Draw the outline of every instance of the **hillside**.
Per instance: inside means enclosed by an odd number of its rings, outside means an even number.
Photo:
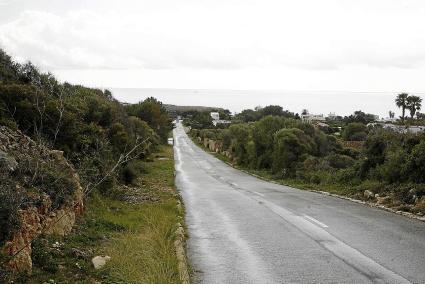
[[[169,232],[181,226],[176,224],[182,211],[177,209],[178,197],[173,190],[172,179],[166,190],[160,177],[173,177],[172,159],[167,165],[149,173],[158,151],[172,152],[172,148],[162,149],[172,128],[171,120],[162,103],[154,98],[148,98],[136,104],[124,105],[115,99],[110,91],[59,82],[52,74],[40,72],[31,62],[23,64],[15,62],[4,51],[0,50],[0,226],[0,282],[16,280],[20,283],[41,283],[56,279],[68,283],[86,283],[107,277],[128,283],[129,279],[136,283],[154,281],[171,283],[178,282],[179,276],[177,256],[173,244],[180,235],[166,233],[157,235],[152,230],[152,222]],[[148,242],[140,248],[145,256],[132,263],[134,271],[144,271],[144,274],[126,274],[127,264],[110,250],[119,241],[124,246],[131,242],[136,231]],[[101,259],[108,250],[112,257],[113,270],[107,265],[102,270],[95,260]],[[142,218],[149,218],[151,210],[157,211],[163,219],[146,223]],[[111,219],[105,220],[107,213],[121,208],[119,221],[114,213]],[[155,259],[150,252],[160,251],[166,247],[165,253]],[[165,267],[160,269],[165,273],[157,273],[154,266]],[[147,187],[144,182],[146,178],[151,181]],[[146,263],[151,263],[152,267],[146,268]],[[87,211],[83,214],[83,203]]]
[[[53,234],[64,236],[70,232],[78,216],[83,212],[83,190],[80,184],[79,178],[73,167],[66,160],[61,151],[53,151],[35,142],[19,131],[15,131],[0,125],[0,165],[2,170],[0,174],[0,190],[1,226],[2,232],[0,240],[0,246],[3,246],[3,252],[12,258],[7,265],[10,269],[21,272],[32,273],[32,247],[27,245],[42,234],[48,235]]]

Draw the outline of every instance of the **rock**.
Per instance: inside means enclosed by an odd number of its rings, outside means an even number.
[[[96,256],[92,259],[92,263],[95,269],[99,269],[103,267],[111,258],[108,256]]]
[[[16,160],[5,152],[4,151],[0,151],[0,167],[6,168],[8,171],[12,171],[12,172],[17,168],[18,164]]]
[[[25,163],[33,157],[37,157],[37,161],[40,165],[44,165],[49,162],[55,170],[64,174],[69,182],[72,183],[74,191],[57,207],[53,208],[51,196],[44,192],[39,194],[35,194],[26,188],[25,184],[29,183],[34,176],[23,173],[16,185],[16,191],[28,192],[27,198],[32,201],[25,206],[23,206],[18,210],[16,218],[19,218],[19,227],[15,229],[11,235],[0,248],[0,254],[7,256],[15,256],[5,265],[13,273],[24,273],[30,275],[32,271],[32,252],[31,241],[42,233],[46,235],[52,234],[65,235],[70,232],[78,215],[82,214],[83,210],[83,190],[80,184],[79,178],[77,173],[73,167],[63,156],[63,152],[53,150],[38,144],[19,131],[15,131],[4,126],[0,126],[0,167],[13,171],[17,169],[21,162]],[[59,243],[54,243],[53,247],[58,250],[62,247]],[[28,167],[27,163],[23,165]]]
[[[374,193],[368,190],[365,190],[364,193],[364,197],[368,198],[366,199],[373,198],[374,197]]]
[[[391,197],[387,196],[383,196],[385,197],[377,197],[377,204],[387,204],[391,201]]]

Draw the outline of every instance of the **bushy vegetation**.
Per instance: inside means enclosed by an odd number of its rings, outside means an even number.
[[[22,131],[38,142],[63,151],[66,158],[72,162],[80,174],[85,186],[93,185],[103,176],[107,174],[111,167],[119,158],[123,154],[129,151],[139,144],[137,156],[142,157],[152,152],[159,143],[165,141],[168,134],[172,127],[171,122],[162,104],[154,98],[149,98],[137,104],[125,106],[113,98],[112,94],[107,90],[92,89],[81,86],[58,82],[52,74],[40,72],[32,63],[20,64],[13,62],[7,54],[0,50],[0,124]],[[113,180],[123,175],[117,174],[112,177]]]
[[[297,119],[280,116],[266,116],[256,122],[233,124],[227,129],[214,129],[192,130],[191,135],[203,139],[207,138],[219,142],[222,150],[230,152],[234,162],[239,166],[257,172],[265,173],[274,178],[310,188],[323,189],[345,193],[358,197],[364,198],[363,193],[367,189],[375,194],[388,195],[393,198],[393,203],[401,206],[400,202],[413,211],[417,209],[414,205],[420,203],[425,193],[424,187],[425,181],[425,134],[401,133],[379,127],[368,127],[360,122],[349,122],[344,129],[342,136],[344,140],[364,140],[364,145],[357,149],[343,146],[343,141],[340,137],[324,133],[320,128]]]
[[[110,91],[90,88],[59,82],[52,74],[40,72],[32,63],[19,64],[15,62],[4,52],[0,49],[0,124],[14,130],[19,130],[33,139],[39,149],[55,149],[63,151],[63,155],[74,167],[78,173],[86,195],[100,196],[109,202],[123,197],[119,189],[124,184],[134,186],[145,171],[147,157],[159,149],[161,143],[165,143],[172,126],[171,121],[162,103],[154,98],[149,98],[134,105],[125,105],[114,99]],[[19,226],[19,210],[29,206],[38,206],[37,196],[47,195],[52,203],[52,210],[58,208],[72,195],[76,187],[70,177],[64,176],[57,162],[43,156],[43,151],[34,151],[18,159],[18,166],[12,171],[0,169],[0,246]],[[44,244],[34,240],[34,265],[45,272],[56,273],[46,255]],[[165,231],[174,228],[176,213],[167,215],[169,222],[163,224]],[[5,153],[16,158],[19,153]],[[170,199],[169,207],[176,201]],[[173,173],[167,167],[167,174]]]
[[[213,128],[213,122],[212,118],[210,114],[211,112],[215,112],[219,113],[219,118],[222,120],[231,120],[231,114],[229,110],[223,109],[217,109],[212,108],[205,110],[190,110],[177,113],[184,118],[184,124],[191,127],[193,129],[198,129]],[[216,128],[221,128],[226,127],[223,125],[217,125]]]
[[[145,162],[143,178],[133,181],[132,187],[122,186],[120,190],[125,199],[112,198],[98,193],[94,194],[87,205],[86,212],[78,221],[72,233],[67,236],[44,236],[33,243],[33,273],[31,277],[23,275],[15,283],[49,283],[50,278],[56,283],[94,283],[98,282],[107,283],[180,283],[178,265],[174,244],[176,237],[175,233],[177,222],[182,222],[183,212],[176,207],[179,201],[174,188],[174,164],[172,147],[161,145],[158,149],[160,155],[168,159],[156,159],[151,162]],[[91,262],[92,257],[97,255],[107,255],[112,258],[106,265],[99,270],[95,270]]]
[[[235,116],[235,120],[239,122],[252,122],[257,121],[266,116],[270,115],[275,116],[279,116],[289,118],[299,118],[299,115],[291,112],[287,110],[282,110],[284,109],[280,106],[276,105],[270,105],[263,108],[262,107],[258,107],[253,110],[252,109],[248,109],[244,110]]]

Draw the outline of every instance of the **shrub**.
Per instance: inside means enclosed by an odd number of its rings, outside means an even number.
[[[376,172],[378,178],[385,181],[389,183],[398,183],[406,180],[407,175],[405,167],[406,159],[407,161],[407,156],[405,152],[401,149],[394,152],[390,152],[387,154],[385,162],[381,165],[377,167]]]
[[[335,176],[335,180],[340,183],[342,184],[346,184],[354,186],[359,185],[361,182],[356,169],[352,167],[344,169],[342,169],[337,171]]]
[[[304,160],[302,169],[300,170],[306,172],[315,171],[319,169],[320,165],[320,159],[316,157],[310,155]]]
[[[282,129],[277,132],[274,136],[273,167],[273,172],[278,173],[283,177],[287,177],[295,175],[295,167],[297,162],[299,162],[301,157],[305,154],[311,153],[314,143],[309,136],[305,135],[303,131],[299,129],[294,128],[292,129]]]
[[[146,168],[144,164],[141,160],[132,160],[124,167],[121,173],[121,177],[123,182],[126,184],[135,184],[138,178],[142,173],[146,173]]]
[[[413,181],[411,182],[416,182],[421,183],[425,182],[425,140],[424,140],[420,142],[420,143],[413,147],[412,153],[409,156],[406,167],[407,167],[407,171],[406,171],[409,175],[409,180]]]
[[[311,183],[316,184],[320,184],[321,182],[321,177],[317,174],[313,174],[312,176],[311,174],[310,181]]]
[[[229,130],[227,129],[226,129],[222,131],[221,135],[222,141],[222,145],[224,150],[228,150],[230,148],[231,142],[231,138],[232,138]]]
[[[332,168],[341,169],[347,168],[353,166],[355,161],[354,160],[354,159],[350,157],[345,155],[336,154],[332,154],[328,156],[327,155],[326,160]]]
[[[350,141],[363,141],[365,140],[367,136],[366,127],[363,123],[359,123],[353,122],[354,123],[349,123],[344,130],[342,134],[342,136],[345,140]]]

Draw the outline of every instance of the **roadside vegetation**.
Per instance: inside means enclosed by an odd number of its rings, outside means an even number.
[[[180,283],[178,264],[174,244],[176,236],[177,223],[182,222],[183,212],[178,209],[179,198],[174,187],[174,167],[172,146],[161,146],[158,152],[149,157],[148,161],[141,163],[138,170],[139,176],[128,186],[122,185],[117,187],[113,196],[106,196],[99,193],[93,194],[84,214],[80,219],[71,234],[65,237],[52,236],[39,238],[33,245],[34,255],[34,266],[32,276],[20,276],[19,283],[161,283]],[[91,260],[94,255],[109,256],[110,260],[99,270],[94,269]]]
[[[398,210],[406,211],[420,215],[425,215],[425,132],[412,133],[408,131],[394,129],[373,123],[376,119],[374,115],[358,111],[351,116],[330,118],[324,123],[312,123],[301,120],[297,114],[293,114],[276,106],[261,108],[243,111],[234,117],[231,124],[224,128],[199,129],[186,120],[186,125],[191,127],[190,135],[200,144],[235,166],[264,177],[275,180],[281,183],[301,188],[327,191],[377,203]],[[417,118],[401,118],[394,125],[412,125],[421,123],[421,116]],[[414,98],[416,115],[420,108],[420,100]],[[264,111],[272,108],[277,111],[263,116]],[[406,109],[414,108],[407,103]]]
[[[19,131],[28,136],[43,149],[59,149],[76,170],[83,189],[85,210],[72,233],[64,237],[42,235],[30,240],[33,276],[25,274],[19,276],[21,283],[87,283],[99,281],[103,283],[179,283],[179,278],[176,251],[174,244],[176,230],[183,214],[177,206],[180,202],[174,188],[174,168],[172,148],[164,145],[172,128],[171,120],[162,103],[152,97],[133,105],[122,104],[114,98],[110,91],[90,88],[60,82],[51,74],[42,72],[29,62],[24,64],[16,63],[0,49],[0,125],[12,131]],[[61,189],[67,185],[55,178],[61,173],[50,170],[58,167],[40,168],[45,162],[33,155],[18,160],[16,169],[2,169],[0,177],[0,220],[6,220],[6,225],[0,228],[0,248],[21,226],[20,210],[31,208],[39,209],[46,195],[53,205],[46,214],[53,214],[67,197],[67,192]],[[12,256],[0,255],[0,282],[12,280],[18,275],[9,273],[5,267]],[[111,258],[101,270],[94,270],[91,258],[98,255],[107,255]],[[2,157],[10,158],[11,153],[1,153]],[[34,163],[23,163],[27,160]]]

